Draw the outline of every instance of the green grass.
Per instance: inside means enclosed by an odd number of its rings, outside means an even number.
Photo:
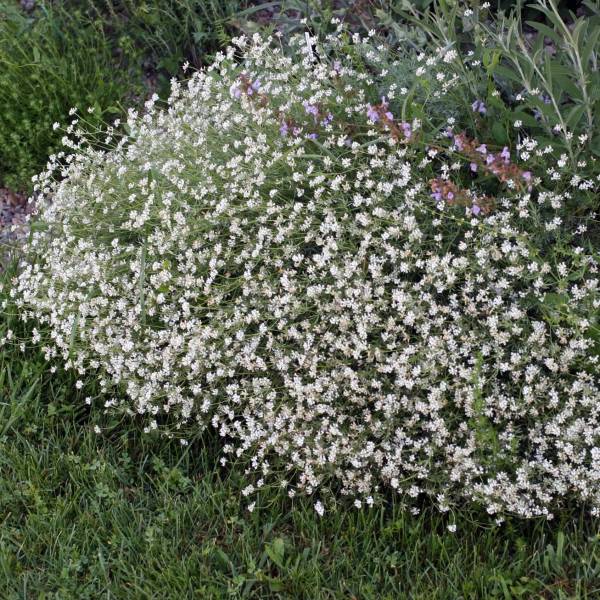
[[[63,132],[53,130],[53,122],[59,122],[66,127],[69,122],[69,109],[77,106],[94,124],[113,119],[121,113],[120,103],[131,94],[141,91],[141,78],[129,73],[124,62],[115,59],[110,42],[98,24],[84,19],[80,12],[67,10],[58,5],[41,2],[34,16],[29,16],[20,11],[15,2],[0,0],[0,185],[30,192],[32,176],[44,168],[49,154],[59,150]],[[91,116],[86,111],[88,107],[95,107],[95,113]]]
[[[83,399],[90,390],[75,391],[75,376],[68,373],[51,374],[39,351],[4,347],[0,356],[0,599],[195,598],[423,599],[492,598],[597,598],[600,594],[600,538],[597,527],[578,512],[567,513],[551,524],[510,520],[496,529],[484,515],[464,512],[453,516],[459,529],[453,534],[446,530],[449,519],[427,509],[417,518],[402,511],[396,504],[360,511],[342,503],[337,511],[318,518],[309,499],[291,500],[272,490],[262,493],[254,513],[247,512],[242,469],[217,467],[219,440],[210,432],[184,448],[175,440],[153,438],[142,433],[136,423],[105,415],[100,407],[88,408]],[[15,317],[0,317],[0,328],[25,333]],[[102,428],[100,435],[93,432],[96,425]]]
[[[56,121],[65,127],[70,123],[69,110],[77,107],[92,128],[121,116],[127,107],[140,105],[145,97],[156,89],[163,97],[168,95],[170,77],[182,74],[181,65],[187,60],[197,67],[210,61],[210,57],[229,39],[228,23],[232,15],[246,6],[245,0],[149,0],[145,2],[134,0],[68,0],[57,2],[38,0],[35,10],[29,13],[23,11],[15,0],[0,0],[0,185],[31,192],[31,177],[43,169],[50,154],[60,150],[63,131],[52,129]],[[92,116],[86,112],[89,106],[95,108]]]

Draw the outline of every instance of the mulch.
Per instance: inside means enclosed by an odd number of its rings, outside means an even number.
[[[27,238],[29,231],[27,216],[34,212],[34,206],[33,202],[29,202],[26,194],[15,192],[7,188],[0,188],[0,264]]]

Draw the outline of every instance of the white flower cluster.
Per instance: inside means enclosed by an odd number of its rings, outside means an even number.
[[[212,67],[193,76],[186,87],[175,83],[167,110],[148,102],[145,114],[129,113],[127,136],[105,153],[88,149],[84,141],[73,142],[59,181],[48,171],[36,185],[46,198],[13,294],[25,317],[44,323],[52,336],[44,352],[80,373],[97,371],[108,398],[106,407],[147,416],[148,430],[160,428],[167,414],[180,425],[214,426],[223,438],[224,457],[247,459],[250,495],[271,477],[284,481],[291,495],[331,488],[365,506],[384,493],[399,493],[409,505],[425,493],[446,510],[455,499],[481,501],[491,513],[546,514],[566,499],[576,499],[600,509],[600,387],[594,341],[598,305],[598,264],[582,250],[538,245],[532,231],[562,200],[555,194],[508,190],[488,215],[446,208],[432,200],[424,166],[429,164],[425,150],[410,142],[420,122],[401,123],[384,98],[375,104],[372,93],[378,74],[355,70],[350,60],[331,63],[308,52],[304,38],[296,40],[296,58],[287,57],[267,40],[241,38]],[[418,63],[433,74],[456,57],[439,53]],[[233,59],[242,50],[243,63]]]

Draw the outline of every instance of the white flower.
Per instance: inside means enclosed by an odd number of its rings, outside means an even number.
[[[390,116],[399,121],[393,87],[383,100],[372,100],[372,91],[393,73],[384,49],[373,48],[358,36],[356,52],[367,54],[372,74],[356,68],[350,52],[336,67],[307,60],[304,36],[291,39],[291,57],[257,36],[237,38],[206,70],[193,74],[185,85],[175,81],[166,111],[150,104],[144,112],[128,111],[126,135],[103,152],[66,133],[71,155],[56,156],[38,180],[42,226],[33,232],[11,293],[25,319],[44,323],[44,336],[32,334],[47,359],[77,373],[79,388],[86,373],[98,373],[98,401],[106,410],[143,418],[149,435],[166,420],[178,429],[212,427],[222,441],[221,463],[245,461],[245,498],[267,485],[295,481],[288,493],[321,496],[335,488],[357,506],[372,506],[382,492],[398,494],[415,514],[423,496],[444,496],[436,503],[447,513],[456,503],[476,499],[494,514],[545,515],[556,504],[578,501],[600,508],[597,482],[600,381],[586,331],[594,324],[590,312],[600,306],[597,256],[567,239],[582,228],[563,226],[564,208],[596,182],[572,172],[561,182],[569,157],[554,158],[533,138],[522,139],[516,149],[521,160],[531,158],[550,182],[558,174],[556,189],[540,188],[537,170],[526,177],[532,188],[506,183],[489,213],[431,198],[431,175],[451,184],[465,164],[457,155],[400,140],[389,125]],[[410,89],[435,103],[455,85],[457,61],[442,50],[420,56]],[[504,469],[487,459],[490,450],[480,430],[483,417],[495,434]],[[536,253],[538,237],[560,230],[561,242]],[[426,118],[403,125],[408,137],[429,123]],[[477,177],[461,199],[481,198]],[[339,56],[343,41],[335,36],[326,42]],[[15,343],[13,332],[4,333],[5,343]],[[322,501],[315,502],[315,511],[324,514]]]

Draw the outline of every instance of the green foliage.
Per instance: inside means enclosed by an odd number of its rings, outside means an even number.
[[[149,436],[136,423],[103,414],[101,407],[86,408],[84,397],[97,395],[96,383],[89,380],[83,390],[75,391],[75,374],[50,372],[41,351],[8,346],[0,350],[0,511],[4,516],[0,536],[0,597],[46,597],[69,598],[182,598],[186,597],[285,598],[594,598],[600,596],[600,540],[596,523],[578,513],[563,514],[554,523],[512,521],[495,528],[484,514],[464,512],[450,517],[425,509],[420,517],[411,516],[393,503],[372,509],[315,515],[310,499],[291,500],[275,489],[261,492],[254,513],[247,512],[241,492],[246,483],[238,467],[218,468],[219,441],[206,432],[184,448],[176,441]],[[91,125],[120,111],[120,105],[143,93],[140,66],[156,75],[159,91],[185,59],[198,66],[228,38],[228,22],[250,32],[263,5],[232,16],[247,4],[195,0],[72,2],[43,4],[33,18],[15,10],[12,3],[0,0],[0,183],[23,189],[56,147],[62,133],[52,131],[53,121],[65,122],[70,106],[97,107],[87,118]],[[482,66],[478,72],[465,64],[463,86],[453,97],[453,106],[440,104],[439,115],[453,115],[471,134],[513,150],[518,133],[550,142],[574,164],[590,151],[598,156],[600,83],[598,79],[600,12],[594,4],[571,30],[565,11],[548,2],[537,5],[547,21],[529,25],[543,33],[532,47],[525,44],[520,20],[506,20],[504,28],[489,28],[494,44],[485,43],[482,30],[451,2],[437,7],[438,42],[472,45]],[[408,3],[375,3],[356,16],[356,27],[365,32],[375,23],[387,42],[405,41],[418,48],[425,44],[426,21],[412,23],[402,17],[411,5],[420,11],[431,7],[427,0]],[[308,9],[312,30],[325,32],[337,10],[332,3],[288,2],[291,11]],[[560,325],[570,318],[564,294],[547,294],[543,317]],[[477,397],[474,407],[475,435],[489,441],[491,461],[497,436]],[[30,336],[9,307],[0,320],[0,338],[8,327],[17,332],[17,342]],[[576,136],[586,132],[591,138],[581,147],[551,131],[562,120]],[[280,11],[273,22],[287,32],[300,27],[295,13]],[[469,110],[473,97],[483,98],[489,110],[485,119]],[[518,103],[514,97],[523,89],[539,88],[549,103],[530,94]],[[406,106],[406,118],[422,117],[422,99]],[[541,47],[544,36],[560,48],[555,55]],[[395,78],[404,78],[406,65],[396,66]],[[450,521],[459,525],[454,535],[445,529]],[[491,94],[497,85],[504,91],[500,98]],[[589,164],[588,173],[597,172],[597,163]],[[7,299],[8,277],[1,298]]]
[[[137,103],[150,91],[167,92],[170,78],[178,73],[185,60],[198,67],[228,39],[227,18],[245,6],[243,0],[228,0],[224,2],[193,0],[178,0],[138,2],[133,0],[94,2],[90,0],[69,0],[59,3],[40,1],[33,12],[25,13],[11,0],[0,0],[0,185],[30,191],[30,177],[44,168],[48,155],[58,149],[63,132],[51,129],[54,122],[66,123],[70,108],[77,107],[85,114],[89,127],[93,128],[121,113],[123,107]],[[85,109],[95,107],[93,115],[87,116]]]
[[[66,5],[78,5],[92,18],[102,21],[106,30],[130,64],[143,64],[147,71],[158,79],[159,92],[167,92],[170,77],[178,73],[183,63],[187,61],[197,68],[210,62],[214,53],[229,41],[232,29],[230,23],[233,16],[246,7],[249,0],[147,0],[140,2],[136,0],[67,0]]]
[[[28,16],[4,0],[0,4],[0,152],[0,184],[26,190],[30,188],[30,178],[44,166],[48,155],[57,149],[62,133],[51,128],[54,122],[66,123],[70,107],[77,106],[85,110],[92,106],[95,112],[86,118],[92,126],[120,111],[119,103],[136,90],[136,82],[113,56],[111,45],[98,23],[87,20],[77,11],[71,11],[43,2],[36,17]]]
[[[515,10],[523,19],[536,18],[536,10],[520,0],[495,0],[486,3],[479,1],[466,3],[457,0],[257,0],[236,14],[229,22],[250,35],[267,25],[281,32],[285,41],[292,34],[306,29],[321,37],[335,29],[332,19],[340,19],[350,31],[365,35],[371,31],[377,32],[377,39],[392,46],[407,45],[413,48],[424,49],[431,38],[443,32],[442,38],[454,40],[470,36],[481,16],[503,15]],[[568,2],[558,1],[558,10],[561,15],[568,14]],[[472,11],[471,15],[463,15],[468,8]]]
[[[583,176],[597,172],[596,161],[600,156],[600,5],[596,1],[587,4],[591,14],[577,18],[572,13],[568,19],[562,17],[554,0],[539,0],[530,6],[544,17],[544,21],[526,21],[527,25],[538,33],[529,42],[523,32],[524,23],[517,15],[488,29],[492,43],[501,58],[488,66],[493,78],[503,86],[505,96],[514,103],[514,115],[524,121],[527,132],[543,146],[547,144],[554,146],[556,156],[567,154],[572,172]],[[593,157],[585,169],[579,162],[591,153]],[[523,100],[515,101],[517,94],[521,94]],[[582,143],[580,136],[587,137]]]
[[[452,0],[440,0],[423,12],[412,6],[401,5],[397,12],[398,20],[410,23],[422,31],[430,46],[460,49],[465,57],[452,70],[461,82],[440,103],[433,115],[439,115],[438,126],[448,115],[455,119],[455,131],[463,131],[497,151],[506,146],[513,156],[517,155],[518,144],[526,138],[533,140],[534,146],[526,150],[530,166],[545,188],[567,192],[565,221],[572,223],[598,209],[596,176],[600,157],[600,4],[595,0],[589,0],[578,16],[566,9],[565,5],[554,0],[538,0],[527,5],[526,11],[519,3],[509,15],[475,6],[470,10]],[[487,107],[484,115],[477,114],[469,105],[476,97]],[[570,200],[571,186],[578,191]],[[588,220],[590,230],[596,227]]]

